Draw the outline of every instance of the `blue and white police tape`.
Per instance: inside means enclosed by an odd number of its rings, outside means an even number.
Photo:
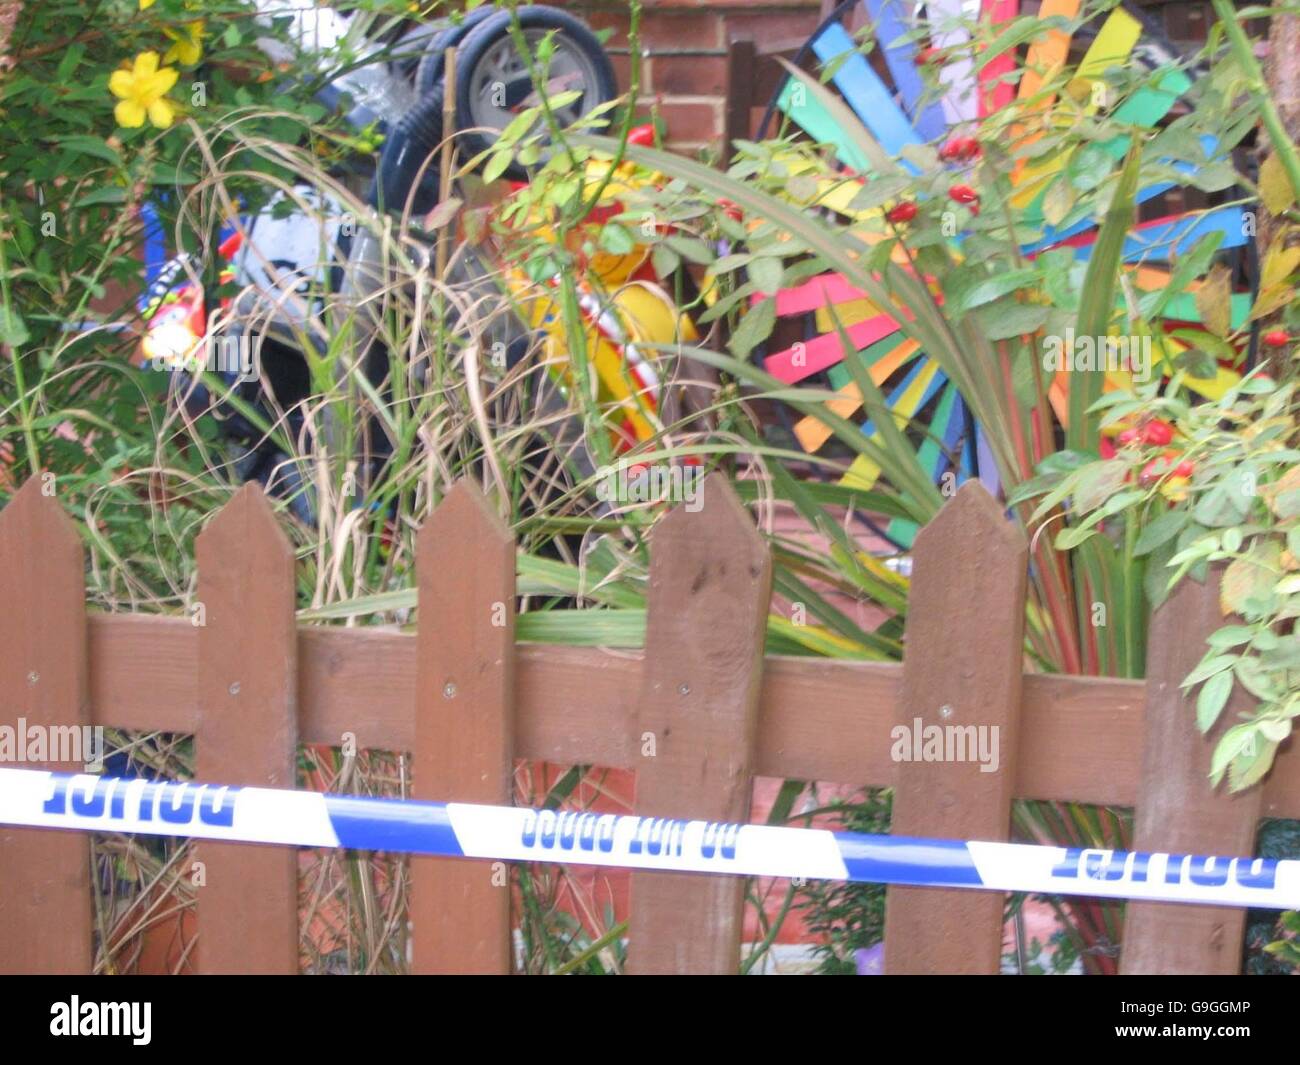
[[[1286,909],[1300,908],[1300,861],[1134,852],[968,841],[940,840],[651,817],[344,796],[311,792],[0,769],[0,824],[56,829],[90,830],[309,847],[332,847],[509,861],[541,861],[629,868],[998,890]]]

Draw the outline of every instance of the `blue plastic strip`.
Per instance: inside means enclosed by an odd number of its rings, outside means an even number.
[[[925,91],[924,82],[916,67],[916,47],[905,36],[911,29],[905,18],[911,6],[896,0],[864,0],[868,13],[876,25],[876,39],[881,44],[886,64],[905,107],[912,117],[915,129],[924,141],[934,141],[945,135],[948,125],[941,105],[937,100],[923,107],[919,106]]]
[[[1223,235],[1222,248],[1244,247],[1248,237],[1244,210],[1239,205],[1217,209],[1198,215],[1187,216],[1132,232],[1125,240],[1123,260],[1130,263],[1167,262],[1174,256],[1186,253],[1205,235],[1217,232]],[[1090,258],[1093,244],[1076,249],[1075,259],[1085,261]]]
[[[869,65],[845,30],[837,24],[828,28],[813,41],[814,52],[823,65],[834,65],[834,72],[832,79],[850,106],[890,157],[897,157],[906,145],[921,143],[921,139],[882,81]],[[904,161],[904,165],[915,174],[916,168]]]

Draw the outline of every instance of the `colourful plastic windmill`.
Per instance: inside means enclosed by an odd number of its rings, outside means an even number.
[[[1016,116],[1002,129],[1023,148],[1050,134],[1058,121],[1057,75],[1068,70],[1072,121],[1106,109],[1106,72],[1127,65],[1148,74],[1109,114],[1119,126],[1155,129],[1173,116],[1193,83],[1186,66],[1143,17],[1120,5],[1102,19],[1081,18],[1081,0],[1043,0],[1037,18],[1058,17],[1051,30],[980,64],[967,19],[979,15],[988,40],[1020,14],[1019,0],[985,0],[976,7],[962,0],[937,0],[918,6],[907,0],[848,0],[824,21],[809,41],[799,62],[815,59],[826,81],[883,151],[909,169],[908,146],[942,145],[938,157],[957,168],[979,153],[979,142],[968,136],[980,121]],[[950,471],[959,479],[975,474],[996,490],[998,472],[955,384],[902,331],[890,308],[879,307],[839,275],[824,274],[775,295],[777,319],[801,324],[805,339],[762,356],[765,369],[786,384],[827,383],[841,394],[830,406],[841,417],[853,417],[863,402],[843,363],[845,330],[898,421],[925,428],[919,456],[935,479]],[[1144,207],[1122,250],[1129,280],[1138,296],[1160,293],[1170,281],[1172,265],[1195,247],[1220,253],[1248,245],[1252,230],[1240,205],[1189,210],[1178,179],[1222,154],[1215,136],[1198,138],[1205,162],[1168,161],[1171,178],[1139,188],[1136,199]],[[1034,237],[1019,249],[1028,258],[1052,249],[1072,249],[1075,262],[1087,263],[1102,221],[1084,198],[1077,205],[1049,203],[1051,188],[1079,149],[1068,147],[1021,159],[1014,172],[1012,203]],[[833,110],[790,76],[769,109],[814,141],[829,146],[847,173],[870,176],[871,164]],[[1192,346],[1200,321],[1194,293],[1201,280],[1181,278],[1176,293],[1150,297],[1151,314],[1163,323],[1156,356],[1172,357]],[[1239,376],[1229,364],[1185,383],[1205,396],[1219,395]],[[821,420],[809,416],[793,427],[804,449],[816,452],[831,435]],[[1059,425],[1068,424],[1068,384],[1063,369],[1047,389]],[[852,185],[824,196],[821,206],[854,220]],[[844,478],[851,485],[870,488],[881,472],[860,456]],[[1129,136],[1117,136],[1096,146],[1118,171],[1129,147]],[[865,50],[847,24],[864,13],[877,47]],[[1249,293],[1231,295],[1232,325],[1239,326],[1249,314]],[[890,539],[908,546],[916,527],[897,520],[889,528]],[[978,191],[955,185],[949,194],[978,211]],[[1121,386],[1125,370],[1107,373],[1107,388]],[[868,419],[862,430],[875,437],[878,428]]]

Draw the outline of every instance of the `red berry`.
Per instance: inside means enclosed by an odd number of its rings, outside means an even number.
[[[922,66],[932,64],[939,60],[940,56],[940,50],[935,47],[928,47],[917,52],[915,59],[915,63]]]
[[[968,161],[978,157],[981,151],[979,143],[974,137],[955,137],[947,141],[940,149],[938,153],[940,159],[946,162],[959,161]]]
[[[1189,478],[1194,474],[1195,464],[1192,460],[1183,460],[1176,465],[1172,472],[1173,477]]]
[[[1283,330],[1275,330],[1267,333],[1262,337],[1263,342],[1266,346],[1274,348],[1280,348],[1285,346],[1289,343],[1291,339],[1288,333]]]
[[[975,190],[967,185],[959,184],[951,187],[948,192],[949,197],[956,202],[964,204],[972,204],[978,201],[979,197]]]
[[[627,140],[628,144],[653,147],[655,142],[655,127],[651,122],[633,126],[628,133]]]
[[[733,202],[726,198],[717,200],[717,204],[729,218],[738,221],[742,220],[742,213],[739,207]]]
[[[1149,445],[1158,446],[1168,445],[1172,440],[1174,435],[1173,427],[1168,423],[1160,419],[1151,419],[1142,428],[1142,441]]]
[[[886,215],[887,220],[894,225],[908,222],[915,218],[918,212],[916,205],[910,201],[902,201],[889,210]]]
[[[1122,446],[1126,446],[1131,445],[1137,442],[1139,438],[1138,430],[1133,428],[1122,430],[1116,437],[1117,442]]]
[[[1138,481],[1139,485],[1143,487],[1149,487],[1159,481],[1165,471],[1161,459],[1153,459],[1144,466],[1139,476]]]

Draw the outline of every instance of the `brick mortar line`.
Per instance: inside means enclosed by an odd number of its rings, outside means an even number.
[[[641,52],[642,58],[668,57],[706,57],[725,58],[728,54],[728,50],[723,48],[669,50],[659,51],[648,48]],[[631,49],[624,46],[605,49],[610,55],[625,56],[631,56]]]

